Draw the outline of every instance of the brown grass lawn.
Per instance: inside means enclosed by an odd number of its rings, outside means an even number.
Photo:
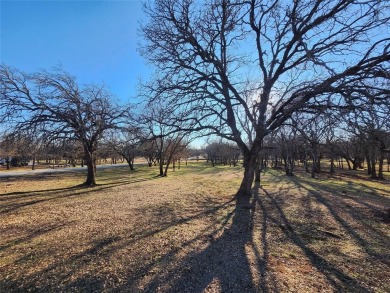
[[[99,186],[92,188],[77,187],[84,180],[83,173],[68,173],[31,175],[0,180],[0,292],[252,292],[390,292],[390,186],[389,181],[372,181],[359,173],[337,174],[329,178],[324,172],[319,179],[311,179],[303,172],[291,178],[276,170],[269,170],[263,177],[262,187],[255,186],[252,198],[236,199],[234,195],[242,175],[242,169],[226,167],[213,168],[203,163],[181,168],[166,178],[157,178],[155,168],[141,167],[131,174],[125,167],[100,171],[98,177]]]

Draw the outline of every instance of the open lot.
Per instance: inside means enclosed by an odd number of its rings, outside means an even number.
[[[243,172],[241,168],[221,167],[213,168],[203,162],[183,167],[165,178],[159,178],[155,168],[139,167],[136,172],[129,172],[126,167],[99,170],[97,180],[100,185],[90,188],[78,186],[85,180],[80,172],[56,173],[0,178],[0,292],[91,292],[95,291],[138,292],[390,292],[390,181],[372,181],[359,171],[338,173],[331,177],[323,172],[318,179],[311,179],[303,172],[289,178],[277,170],[268,170],[262,178],[262,186],[255,186],[252,198],[234,198]]]

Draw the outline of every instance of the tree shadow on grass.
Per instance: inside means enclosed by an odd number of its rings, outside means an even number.
[[[279,287],[272,272],[269,267],[269,246],[267,238],[270,223],[278,223],[287,239],[299,248],[313,267],[324,276],[328,283],[335,292],[373,292],[361,284],[355,279],[340,269],[330,260],[310,248],[308,240],[301,235],[301,227],[289,221],[283,210],[284,200],[276,199],[277,193],[273,194],[256,184],[252,197],[236,197],[235,209],[232,215],[232,225],[224,228],[222,236],[218,238],[210,237],[210,241],[207,247],[200,251],[195,251],[184,258],[180,265],[170,270],[168,274],[155,276],[141,291],[146,292],[203,292],[209,290],[216,290],[220,292],[279,292]],[[168,254],[164,260],[168,263],[174,260],[174,256]],[[124,288],[137,289],[131,282],[126,284]],[[255,221],[256,213],[258,217]]]
[[[181,261],[179,266],[175,266],[168,269],[168,273],[161,275],[157,275],[148,282],[140,291],[145,292],[191,292],[195,293],[207,290],[218,290],[221,292],[268,292],[268,286],[265,281],[265,277],[267,269],[267,260],[266,227],[266,214],[264,214],[263,233],[262,237],[263,243],[263,252],[258,251],[253,244],[253,217],[255,210],[255,204],[252,197],[235,196],[235,209],[218,229],[205,231],[202,233],[207,239],[207,244],[206,248],[200,251],[194,251],[188,255]],[[168,263],[175,260],[175,250],[169,254],[165,256],[163,262]],[[137,290],[134,279],[129,279],[124,288],[130,288]],[[252,253],[252,258],[248,260],[248,253]],[[217,237],[218,232],[223,231],[222,235]],[[226,223],[230,221],[230,217],[232,221],[231,226]],[[184,243],[184,247],[192,243]],[[197,241],[197,237],[190,242]],[[254,277],[258,279],[254,282]],[[255,268],[256,272],[251,271]]]
[[[369,188],[370,193],[363,192],[363,195],[352,195],[343,190],[341,193],[337,189],[317,184],[313,182],[300,178],[295,177],[290,180],[298,187],[307,191],[309,196],[325,207],[332,217],[353,240],[370,256],[374,258],[378,261],[390,266],[390,258],[388,252],[387,246],[390,242],[390,238],[384,233],[375,227],[375,223],[382,222],[387,223],[388,219],[384,207],[390,207],[390,199],[376,194],[376,188]],[[356,224],[365,228],[358,231],[352,227]],[[377,253],[378,248],[385,253]],[[371,203],[376,201],[376,205]],[[382,205],[379,208],[378,203]]]
[[[232,226],[226,229],[221,237],[215,240],[210,232],[210,244],[205,250],[191,254],[181,263],[179,271],[172,271],[164,278],[163,282],[171,285],[169,292],[203,292],[213,282],[217,282],[216,286],[220,287],[222,292],[255,292],[253,285],[248,261],[245,252],[245,245],[250,239],[250,225],[249,227],[250,216],[249,197],[244,199],[240,198],[236,202]],[[156,291],[162,284],[160,278],[156,278],[150,282],[145,291]],[[177,275],[181,277],[176,279]]]
[[[269,220],[275,223],[279,223],[281,229],[287,238],[298,247],[299,247],[304,254],[313,266],[321,273],[336,292],[371,292],[370,290],[362,286],[353,278],[334,266],[331,261],[320,255],[308,246],[308,242],[307,239],[303,238],[300,232],[301,228],[290,222],[284,212],[281,203],[276,197],[277,194],[272,193],[261,187],[261,192],[264,196],[256,196],[256,200],[260,206],[262,206],[264,210],[268,210],[272,211],[268,215]]]
[[[58,259],[57,261],[41,270],[32,274],[26,279],[22,278],[12,281],[2,281],[0,278],[0,289],[9,290],[3,292],[90,292],[101,292],[105,290],[105,282],[104,278],[92,276],[84,276],[84,278],[74,278],[73,276],[81,269],[85,267],[90,263],[95,261],[97,257],[110,253],[111,246],[120,239],[117,237],[106,237],[91,242],[89,248],[68,258]],[[36,256],[32,253],[26,253],[23,257],[15,261],[15,263],[23,263]],[[72,269],[63,270],[65,266]],[[55,280],[55,286],[53,284],[51,280]]]
[[[121,292],[136,292],[130,288],[152,268],[158,265],[158,259],[145,263],[139,268],[131,274],[125,286],[119,289],[114,275],[110,283],[110,276],[99,271],[95,275],[93,270],[99,269],[96,264],[92,266],[92,272],[88,265],[95,262],[103,263],[119,250],[128,248],[140,240],[147,239],[168,229],[203,217],[214,213],[231,205],[232,200],[230,200],[206,210],[185,218],[173,220],[164,224],[160,222],[160,226],[153,229],[148,229],[151,227],[140,227],[141,231],[136,231],[129,235],[119,235],[106,236],[92,240],[86,249],[72,256],[57,260],[46,267],[29,276],[24,280],[10,281],[4,282],[3,288],[11,289],[16,292],[35,291],[56,292],[55,288],[61,288],[61,291],[92,292],[98,292],[107,290],[111,290]],[[173,257],[181,248],[175,248],[164,257],[168,258]],[[21,259],[15,262],[23,262],[34,255],[34,251],[30,254],[28,253]],[[183,244],[188,245],[204,236],[203,234]],[[13,244],[12,245],[31,240],[28,236]],[[45,232],[50,232],[56,228],[50,229],[46,229]],[[55,280],[54,285],[48,281]],[[80,272],[89,272],[86,274],[80,274]],[[204,233],[209,232],[208,228]],[[42,234],[37,233],[37,237]],[[11,246],[7,244],[7,249]],[[230,220],[229,216],[226,221]]]
[[[65,222],[67,223],[56,223],[45,226],[33,231],[30,231],[27,235],[13,239],[7,243],[0,245],[0,252],[7,249],[22,243],[30,242],[35,238],[39,237],[47,233],[49,233],[60,229],[70,224],[70,222]]]
[[[20,192],[11,192],[0,195],[0,214],[8,213],[24,207],[30,206],[36,204],[58,199],[63,198],[75,197],[96,194],[94,193],[99,192],[116,187],[146,181],[159,179],[161,177],[153,176],[154,177],[142,178],[134,178],[126,180],[116,181],[113,183],[96,184],[95,186],[87,186],[83,184],[64,188],[57,188],[34,191]]]
[[[174,208],[159,206],[154,207],[149,218],[155,221],[126,234],[100,235],[98,239],[94,238],[84,250],[72,256],[56,261],[18,284],[7,283],[7,288],[23,291],[30,290],[54,292],[56,287],[63,291],[82,291],[86,292],[99,291],[136,292],[202,292],[213,289],[223,292],[276,292],[280,291],[269,262],[269,252],[271,248],[267,238],[273,231],[270,224],[279,224],[282,232],[288,240],[301,250],[314,269],[322,274],[335,292],[372,292],[334,264],[331,260],[311,248],[309,240],[301,234],[303,227],[299,226],[285,214],[285,208],[288,203],[286,197],[280,197],[281,191],[275,191],[255,185],[252,197],[237,197],[219,205],[215,202],[204,202],[206,209],[190,216],[178,217],[170,215],[164,218],[164,214],[176,213]],[[141,241],[154,241],[156,235],[167,235],[161,232],[183,224],[191,224],[196,220],[208,215],[215,215],[227,206],[232,207],[234,201],[234,208],[216,227],[211,224],[195,235],[181,243],[178,247],[171,248],[160,258],[143,260],[141,257],[139,262],[126,265],[136,267],[121,275],[121,282],[109,273],[97,271],[89,271],[92,261],[102,265],[101,269],[111,266],[105,262],[117,252],[132,248]],[[184,250],[192,251],[181,259],[179,255]],[[293,181],[296,186],[305,189],[305,187]],[[148,210],[139,210],[139,214],[145,214]],[[302,212],[310,208],[302,205]],[[91,267],[96,270],[100,267],[95,264]],[[162,269],[166,264],[166,270]]]

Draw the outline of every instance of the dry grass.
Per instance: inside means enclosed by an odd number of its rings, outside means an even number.
[[[218,167],[212,168],[202,163],[184,167],[166,178],[158,178],[155,168],[142,167],[131,174],[125,167],[99,171],[98,186],[91,188],[77,187],[84,179],[79,172],[17,177],[2,180],[0,188],[0,292],[79,292],[110,291],[129,292],[390,292],[389,253],[390,234],[389,227],[390,186],[388,181],[373,181],[350,174],[312,180],[302,173],[294,177],[287,177],[275,170],[269,171],[263,178],[263,187],[256,186],[252,198],[235,199],[234,195],[242,175],[241,168]]]

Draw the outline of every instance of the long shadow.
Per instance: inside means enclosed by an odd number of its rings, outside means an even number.
[[[104,279],[92,277],[89,278],[77,279],[71,282],[67,281],[71,276],[75,274],[77,270],[95,260],[97,256],[100,256],[108,253],[112,244],[120,239],[116,237],[109,237],[105,238],[99,239],[91,243],[91,247],[66,259],[60,259],[39,272],[34,273],[29,276],[28,283],[26,280],[4,281],[0,289],[7,290],[3,292],[74,292],[75,288],[79,292],[100,292],[104,291]],[[55,278],[57,283],[65,282],[67,284],[61,290],[57,289],[51,284],[47,282],[40,284],[41,280],[43,277],[49,280]],[[31,253],[27,253],[20,259],[15,262],[16,263],[25,261],[31,257],[35,256]],[[72,263],[72,269],[65,272],[61,271],[61,267]]]
[[[17,181],[21,179],[25,181],[45,180],[58,178],[59,175],[63,178],[72,177],[81,173],[86,172],[86,170],[66,170],[66,172],[50,172],[50,168],[48,172],[44,172],[34,173],[34,171],[31,171],[31,173],[14,175],[12,174],[1,174],[1,175],[0,179],[4,181],[10,182]]]
[[[11,289],[15,292],[19,291],[21,292],[30,291],[34,289],[43,277],[46,279],[56,279],[57,284],[64,282],[65,287],[60,290],[70,291],[97,292],[103,289],[107,280],[102,276],[98,278],[90,275],[75,279],[71,282],[67,280],[90,263],[90,262],[108,257],[117,251],[130,246],[134,243],[146,238],[152,237],[156,234],[168,229],[197,219],[215,213],[219,210],[228,208],[235,201],[232,199],[225,202],[188,217],[171,221],[161,227],[151,230],[146,226],[139,232],[124,236],[109,236],[105,238],[96,239],[91,242],[91,247],[83,251],[68,258],[59,259],[42,270],[29,276],[28,280],[4,283],[3,287]],[[155,259],[149,263],[145,263],[142,267],[132,274],[123,290],[118,290],[124,292],[129,292],[130,286],[141,278],[152,268],[158,265],[159,260]],[[45,229],[41,229],[21,238],[4,245],[3,249],[7,249],[23,242],[28,242],[34,238],[62,227],[62,225]],[[188,246],[195,242],[203,239],[204,235],[208,235],[213,227],[209,226],[197,236],[182,244],[182,246]],[[52,285],[45,282],[40,285],[40,291],[50,292],[54,292]],[[21,259],[15,261],[15,263],[28,261],[32,257],[36,257],[33,252],[25,254]],[[165,257],[172,258],[181,250],[181,246],[169,252]],[[216,233],[226,225],[233,214],[228,214],[225,220],[219,229],[212,233]],[[60,267],[71,267],[71,270],[59,271]]]
[[[309,248],[305,240],[295,231],[294,227],[287,218],[281,206],[273,195],[265,189],[261,188],[262,192],[265,196],[256,198],[257,202],[262,206],[267,206],[266,200],[269,201],[270,209],[274,210],[274,216],[270,216],[268,217],[276,223],[281,223],[283,233],[296,245],[302,250],[311,263],[318,271],[322,273],[330,284],[334,288],[335,292],[373,292],[362,286],[354,279],[340,270],[334,267],[331,262],[330,262]]]
[[[19,192],[13,192],[5,194],[0,196],[0,214],[3,214],[11,212],[21,208],[44,202],[62,198],[65,198],[79,196],[87,194],[93,194],[108,189],[116,187],[140,182],[158,179],[159,177],[154,176],[154,177],[140,179],[116,181],[115,183],[98,184],[92,187],[83,185],[78,185],[70,187],[64,188],[60,188],[41,190],[37,191]],[[20,199],[25,199],[25,201],[16,203],[15,202],[5,203],[1,203],[2,202],[17,200]]]
[[[389,212],[386,208],[390,207],[390,198],[378,194],[378,191],[387,191],[376,187],[374,188],[368,187],[362,184],[354,183],[347,181],[348,185],[347,191],[343,190],[341,196],[337,190],[323,186],[320,187],[313,183],[309,184],[318,191],[324,190],[329,192],[328,195],[328,202],[331,207],[331,200],[337,200],[339,206],[343,205],[343,210],[348,212],[351,217],[369,230],[373,232],[378,236],[380,236],[380,240],[385,243],[390,243],[390,238],[381,232],[372,225],[366,223],[364,213],[360,213],[363,210],[369,211],[372,215],[372,217],[375,221],[390,224],[390,216]],[[353,207],[344,201],[347,199],[356,203],[361,207],[357,206]],[[363,194],[357,195],[352,193],[361,193],[362,191],[355,187],[357,185],[363,188]],[[325,197],[321,197],[325,200]]]
[[[87,194],[90,194],[117,186],[123,185],[125,184],[114,184],[116,185],[111,185],[107,187],[93,188],[95,187],[72,187],[51,192],[51,190],[45,191],[49,193],[41,196],[33,194],[26,199],[26,201],[18,203],[13,202],[6,204],[2,203],[0,207],[0,214],[5,214],[19,209],[25,207],[62,198],[67,198],[79,196]],[[66,191],[71,191],[71,193],[67,193]]]
[[[269,292],[264,280],[267,267],[266,265],[267,261],[263,259],[267,253],[260,255],[260,252],[255,252],[257,259],[255,261],[259,266],[258,271],[260,271],[262,281],[259,285],[254,282],[251,270],[251,264],[248,259],[248,247],[253,247],[253,216],[255,207],[251,197],[236,196],[235,201],[235,208],[233,212],[231,225],[225,228],[222,235],[218,238],[210,237],[208,246],[203,250],[199,252],[194,252],[190,254],[180,263],[180,267],[176,267],[169,272],[164,276],[155,276],[143,291],[146,292],[154,292],[162,286],[169,286],[163,290],[169,292],[191,292],[195,293],[204,291],[210,289],[210,286],[218,287],[221,292]],[[132,287],[132,284],[129,283],[125,286]],[[261,237],[265,240],[265,234]]]
[[[88,188],[85,186],[79,185],[75,185],[77,186],[73,186],[64,188],[57,188],[41,190],[33,191],[29,191],[13,192],[5,193],[0,195],[0,202],[5,201],[9,199],[9,197],[12,197],[12,199],[27,197],[34,195],[46,193],[48,192],[52,193],[71,190],[76,190],[82,188]]]
[[[358,232],[339,214],[338,209],[342,208],[342,210],[348,213],[353,220],[359,222],[359,224],[365,227],[372,235],[375,238],[385,245],[390,242],[390,238],[371,225],[366,224],[364,216],[358,212],[355,208],[352,208],[343,204],[341,197],[332,199],[332,200],[337,202],[337,207],[324,195],[321,194],[320,190],[324,190],[328,191],[329,197],[334,197],[335,191],[322,186],[321,189],[315,184],[308,182],[304,182],[309,185],[314,189],[309,189],[302,184],[298,178],[290,178],[296,186],[306,189],[309,194],[316,199],[316,201],[324,205],[332,216],[340,225],[359,245],[367,254],[375,258],[377,261],[382,262],[390,266],[390,261],[388,255],[380,254],[373,251],[371,244]],[[375,211],[378,209],[373,209],[371,205],[365,205]],[[348,198],[360,202],[354,197],[350,197]],[[342,197],[347,197],[344,193]]]
[[[226,218],[221,224],[219,228],[213,230],[212,223],[207,227],[198,233],[198,235],[182,243],[180,247],[175,248],[169,251],[163,258],[164,263],[174,262],[177,255],[182,249],[203,241],[210,241],[216,237],[217,233],[223,230],[233,215],[233,212],[227,214]],[[138,292],[137,283],[141,280],[143,276],[147,275],[150,270],[151,269],[161,264],[161,260],[155,260],[143,265],[136,273],[131,274],[124,285],[117,291],[122,292]],[[232,202],[230,201],[225,203],[197,215],[183,219],[186,223],[203,215],[214,213],[218,210],[226,208]],[[155,277],[149,284],[146,290],[142,290],[142,292],[153,292],[161,285],[166,278]],[[140,238],[129,241],[126,241],[119,246],[114,249],[122,248],[138,240]],[[143,234],[143,238],[149,237],[163,230],[158,229],[151,232],[153,234]],[[180,223],[170,223],[164,230],[183,223],[180,220]]]
[[[119,185],[125,184],[129,184],[141,182],[153,180],[161,178],[160,176],[151,176],[153,177],[141,178],[137,178],[125,180],[116,180],[115,183],[99,183],[94,186],[87,186],[83,184],[79,184],[74,186],[63,188],[56,188],[48,189],[33,191],[9,192],[9,193],[0,194],[0,201],[3,201],[8,199],[2,197],[7,197],[12,196],[13,198],[17,198],[16,196],[22,197],[25,196],[29,196],[32,194],[37,194],[51,192],[71,190],[74,189],[74,190],[79,189],[88,189],[98,188],[102,186],[111,186],[113,187]]]
[[[52,224],[48,226],[44,227],[41,227],[37,230],[31,232],[26,235],[27,236],[20,237],[2,245],[0,245],[0,252],[9,248],[13,246],[17,245],[21,243],[30,242],[35,238],[39,237],[43,235],[60,229],[70,224],[70,222],[58,224]]]
[[[175,220],[162,224],[160,219],[155,219],[159,222],[158,228],[153,229],[141,230],[140,232],[136,232],[127,236],[127,240],[116,246],[115,245],[115,249],[120,249],[125,247],[138,241],[155,235],[171,228],[175,226],[181,225],[208,215],[216,213],[217,211],[225,208],[229,206],[234,200],[230,200],[228,201],[191,216]],[[214,234],[219,231],[217,230],[212,233],[209,231],[204,231],[210,233],[210,235]],[[229,215],[225,221],[229,219],[231,215]],[[189,243],[182,245],[185,246],[189,244]],[[224,222],[223,226],[227,224]]]

